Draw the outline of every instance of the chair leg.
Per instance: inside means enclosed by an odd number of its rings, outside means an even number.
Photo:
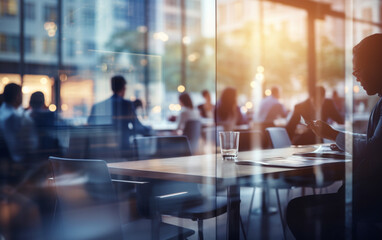
[[[244,240],[247,240],[247,238],[244,226],[241,216],[240,217],[239,219],[241,227],[243,234]]]
[[[253,205],[253,203],[255,195],[256,188],[254,187],[253,186],[253,191],[251,200],[250,202],[248,215],[247,220],[247,234],[249,231],[250,221],[251,213]]]
[[[203,220],[199,219],[197,220],[198,224],[198,236],[199,240],[203,240],[204,239],[203,232]]]
[[[282,207],[281,209],[281,204],[279,195],[279,191],[278,189],[274,189],[276,190],[277,201],[279,210],[279,214],[282,225],[283,235],[284,240],[286,240],[285,225],[283,214]]]

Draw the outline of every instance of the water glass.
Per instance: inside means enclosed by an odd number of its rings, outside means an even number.
[[[219,136],[221,152],[222,158],[226,160],[233,160],[237,159],[239,142],[239,132],[227,131],[225,132],[219,132]]]

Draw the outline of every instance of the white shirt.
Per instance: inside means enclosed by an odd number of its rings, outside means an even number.
[[[38,144],[38,139],[34,125],[32,120],[26,113],[22,108],[15,109],[14,107],[7,104],[8,103],[3,103],[0,108],[0,130],[2,134],[13,161],[20,162],[27,158],[28,153],[30,153],[37,148]]]
[[[180,113],[179,117],[177,130],[184,130],[186,122],[192,120],[199,120],[200,118],[199,111],[198,113],[197,109],[191,109],[186,107],[182,107],[181,113]]]

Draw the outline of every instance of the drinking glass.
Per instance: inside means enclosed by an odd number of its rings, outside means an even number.
[[[222,158],[226,160],[233,160],[237,159],[239,142],[239,132],[227,131],[223,131],[225,132],[219,132],[219,136],[221,152]]]

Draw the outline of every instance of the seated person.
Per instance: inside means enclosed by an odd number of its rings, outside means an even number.
[[[307,121],[318,119],[322,120],[326,122],[330,119],[340,124],[344,124],[344,120],[336,108],[332,100],[325,98],[325,89],[320,86],[315,88],[316,92],[314,98],[311,97],[295,106],[292,116],[287,124],[286,129],[293,144],[298,145],[303,145],[319,143],[323,141],[314,135],[314,134],[310,129],[306,129],[302,134],[298,135],[295,134],[296,128],[300,121],[302,116],[306,122]]]
[[[113,93],[111,97],[101,102],[94,105],[91,110],[91,113],[88,119],[88,125],[109,125],[113,127],[116,132],[120,133],[120,149],[127,150],[131,149],[130,142],[131,142],[131,138],[139,134],[146,136],[151,135],[152,131],[151,127],[145,126],[138,120],[133,102],[123,99],[126,91],[126,81],[123,76],[115,76],[111,78],[111,86]]]
[[[60,155],[60,149],[59,142],[56,135],[55,136],[56,131],[55,126],[56,113],[49,111],[45,104],[45,97],[43,93],[39,91],[32,94],[29,102],[30,106],[27,112],[33,121],[35,126],[36,132],[38,136],[39,140],[38,151],[39,149],[42,157],[48,157],[52,155]]]
[[[32,153],[34,153],[38,145],[38,139],[33,121],[20,106],[22,102],[22,95],[21,86],[14,83],[11,83],[5,86],[3,96],[4,94],[4,102],[0,108],[0,130],[13,162],[20,163],[32,160]]]
[[[382,152],[379,150],[382,145],[382,99],[380,99],[371,113],[367,129],[367,134],[355,134],[337,131],[321,120],[308,122],[309,127],[320,137],[335,140],[338,147],[343,150],[347,151],[352,148],[353,160],[353,192],[352,199],[353,217],[352,221],[356,227],[359,220],[366,220],[368,225],[362,226],[370,229],[365,229],[362,233],[368,236],[361,236],[366,239],[381,239],[382,235],[382,231],[372,224],[382,223],[382,193],[379,189],[379,186],[382,181]],[[343,188],[337,193],[297,198],[293,200],[288,204],[287,215],[288,224],[296,239],[345,239],[345,200]],[[353,74],[363,87],[368,95],[382,95],[382,68],[379,66],[382,61],[382,34],[374,34],[364,39],[357,45],[353,49]],[[345,145],[345,137],[352,139],[353,146]]]
[[[281,104],[279,100],[280,96],[280,90],[278,87],[274,86],[271,89],[271,95],[266,97],[261,100],[259,105],[259,109],[255,117],[255,121],[263,123],[266,126],[272,126],[274,125],[274,121],[278,118],[283,118],[287,117],[288,113],[286,109],[283,104]]]
[[[198,109],[201,117],[204,118],[213,118],[214,116],[214,110],[215,106],[211,103],[211,98],[210,94],[208,90],[203,90],[202,93],[203,98],[205,99],[205,103],[198,105]]]
[[[246,124],[247,122],[246,118],[241,114],[239,106],[237,104],[237,96],[236,89],[231,87],[227,87],[229,88],[224,89],[221,95],[220,99],[217,104],[216,111],[216,118],[217,124],[223,126],[225,131],[230,131],[234,130],[237,125]]]
[[[182,108],[179,116],[177,121],[178,123],[177,130],[177,134],[182,135],[187,122],[187,121],[194,120],[199,120],[200,118],[199,113],[194,109],[192,101],[188,93],[184,92],[179,95],[179,102]]]

